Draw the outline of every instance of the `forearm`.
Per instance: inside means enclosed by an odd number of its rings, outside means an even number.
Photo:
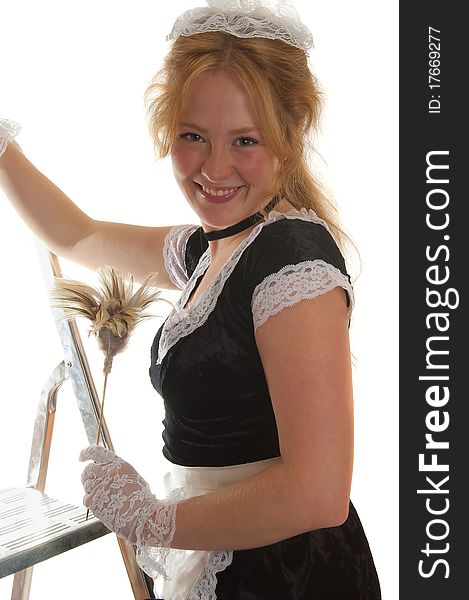
[[[176,488],[165,500],[160,500],[152,494],[148,484],[131,465],[107,449],[100,446],[91,446],[81,451],[80,460],[92,460],[82,472],[82,481],[86,494],[83,501],[107,527],[134,544],[141,546],[168,547],[198,550],[230,550],[260,547],[312,530],[340,525],[348,516],[351,470],[341,461],[324,459],[320,452],[314,461],[287,463],[280,459],[278,463],[259,473],[233,484],[204,495],[183,499]],[[187,491],[182,487],[183,497]]]
[[[13,206],[29,228],[51,251],[60,256],[91,269],[95,269],[104,264],[108,264],[119,270],[131,273],[139,281],[143,281],[151,272],[159,272],[159,286],[168,289],[176,289],[166,272],[163,254],[164,241],[171,227],[148,227],[101,221],[91,218],[82,211],[56,186],[35,167],[14,145],[10,144],[0,159],[0,185]]]
[[[175,548],[207,550],[234,549],[247,549],[267,545],[311,530],[339,525],[346,519],[348,508],[348,488],[346,482],[341,482],[331,476],[317,478],[316,486],[312,484],[311,478],[295,473],[280,462],[276,465],[259,474],[220,490],[181,501],[177,506],[176,517],[176,530],[171,546]]]
[[[31,230],[48,247],[57,254],[64,256],[80,240],[89,234],[93,221],[84,213],[56,186],[33,165],[14,144],[10,144],[0,159],[0,185],[15,209]]]

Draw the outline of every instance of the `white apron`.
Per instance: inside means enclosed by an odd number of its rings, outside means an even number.
[[[201,551],[170,549],[165,560],[165,568],[169,579],[164,581],[159,577],[155,579],[155,593],[157,597],[166,600],[215,600],[216,573],[225,569],[232,562],[232,551]],[[184,498],[201,495],[217,490],[247,478],[263,471],[278,462],[281,458],[274,458],[255,462],[231,466],[219,467],[186,467],[173,464],[167,461],[168,470],[164,477],[164,484],[167,494],[178,488],[184,488]]]

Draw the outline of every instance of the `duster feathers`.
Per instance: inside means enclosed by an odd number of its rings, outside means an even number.
[[[151,316],[145,312],[151,303],[158,299],[160,292],[156,287],[156,273],[146,278],[137,291],[133,292],[134,282],[132,275],[118,272],[111,267],[105,266],[99,269],[98,273],[100,281],[101,289],[96,289],[86,284],[74,280],[62,278],[56,278],[56,283],[51,295],[54,305],[64,311],[64,318],[69,319],[77,317],[84,317],[91,322],[90,334],[96,335],[99,348],[103,351],[105,358],[103,371],[106,376],[112,368],[113,357],[124,350],[134,329],[142,320]]]
[[[96,443],[98,444],[103,421],[103,414],[107,377],[111,371],[114,356],[126,348],[131,334],[137,325],[143,320],[152,315],[144,312],[152,303],[159,298],[160,292],[156,287],[156,274],[150,274],[134,293],[134,281],[132,275],[120,273],[108,265],[99,269],[98,274],[100,282],[100,289],[96,289],[84,283],[70,279],[56,277],[55,286],[51,292],[51,299],[55,307],[63,310],[65,319],[71,319],[77,317],[84,317],[92,323],[89,333],[95,335],[99,347],[104,354],[104,385]]]

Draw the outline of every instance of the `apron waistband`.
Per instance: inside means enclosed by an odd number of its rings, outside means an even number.
[[[190,492],[189,495],[198,495],[219,489],[233,484],[263,471],[272,466],[280,461],[280,457],[248,463],[218,467],[190,467],[179,465],[166,461],[167,465],[167,471],[164,477],[164,484],[167,493],[178,487],[184,487]]]

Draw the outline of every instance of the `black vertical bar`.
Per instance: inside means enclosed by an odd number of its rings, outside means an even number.
[[[469,234],[467,211],[469,197],[465,179],[469,171],[468,124],[465,94],[469,58],[467,23],[462,13],[464,3],[429,1],[421,3],[402,2],[400,6],[400,414],[400,599],[450,600],[469,596],[467,581],[469,575],[468,522],[469,495],[466,491],[469,472],[467,465],[469,454],[469,331],[467,313]]]

